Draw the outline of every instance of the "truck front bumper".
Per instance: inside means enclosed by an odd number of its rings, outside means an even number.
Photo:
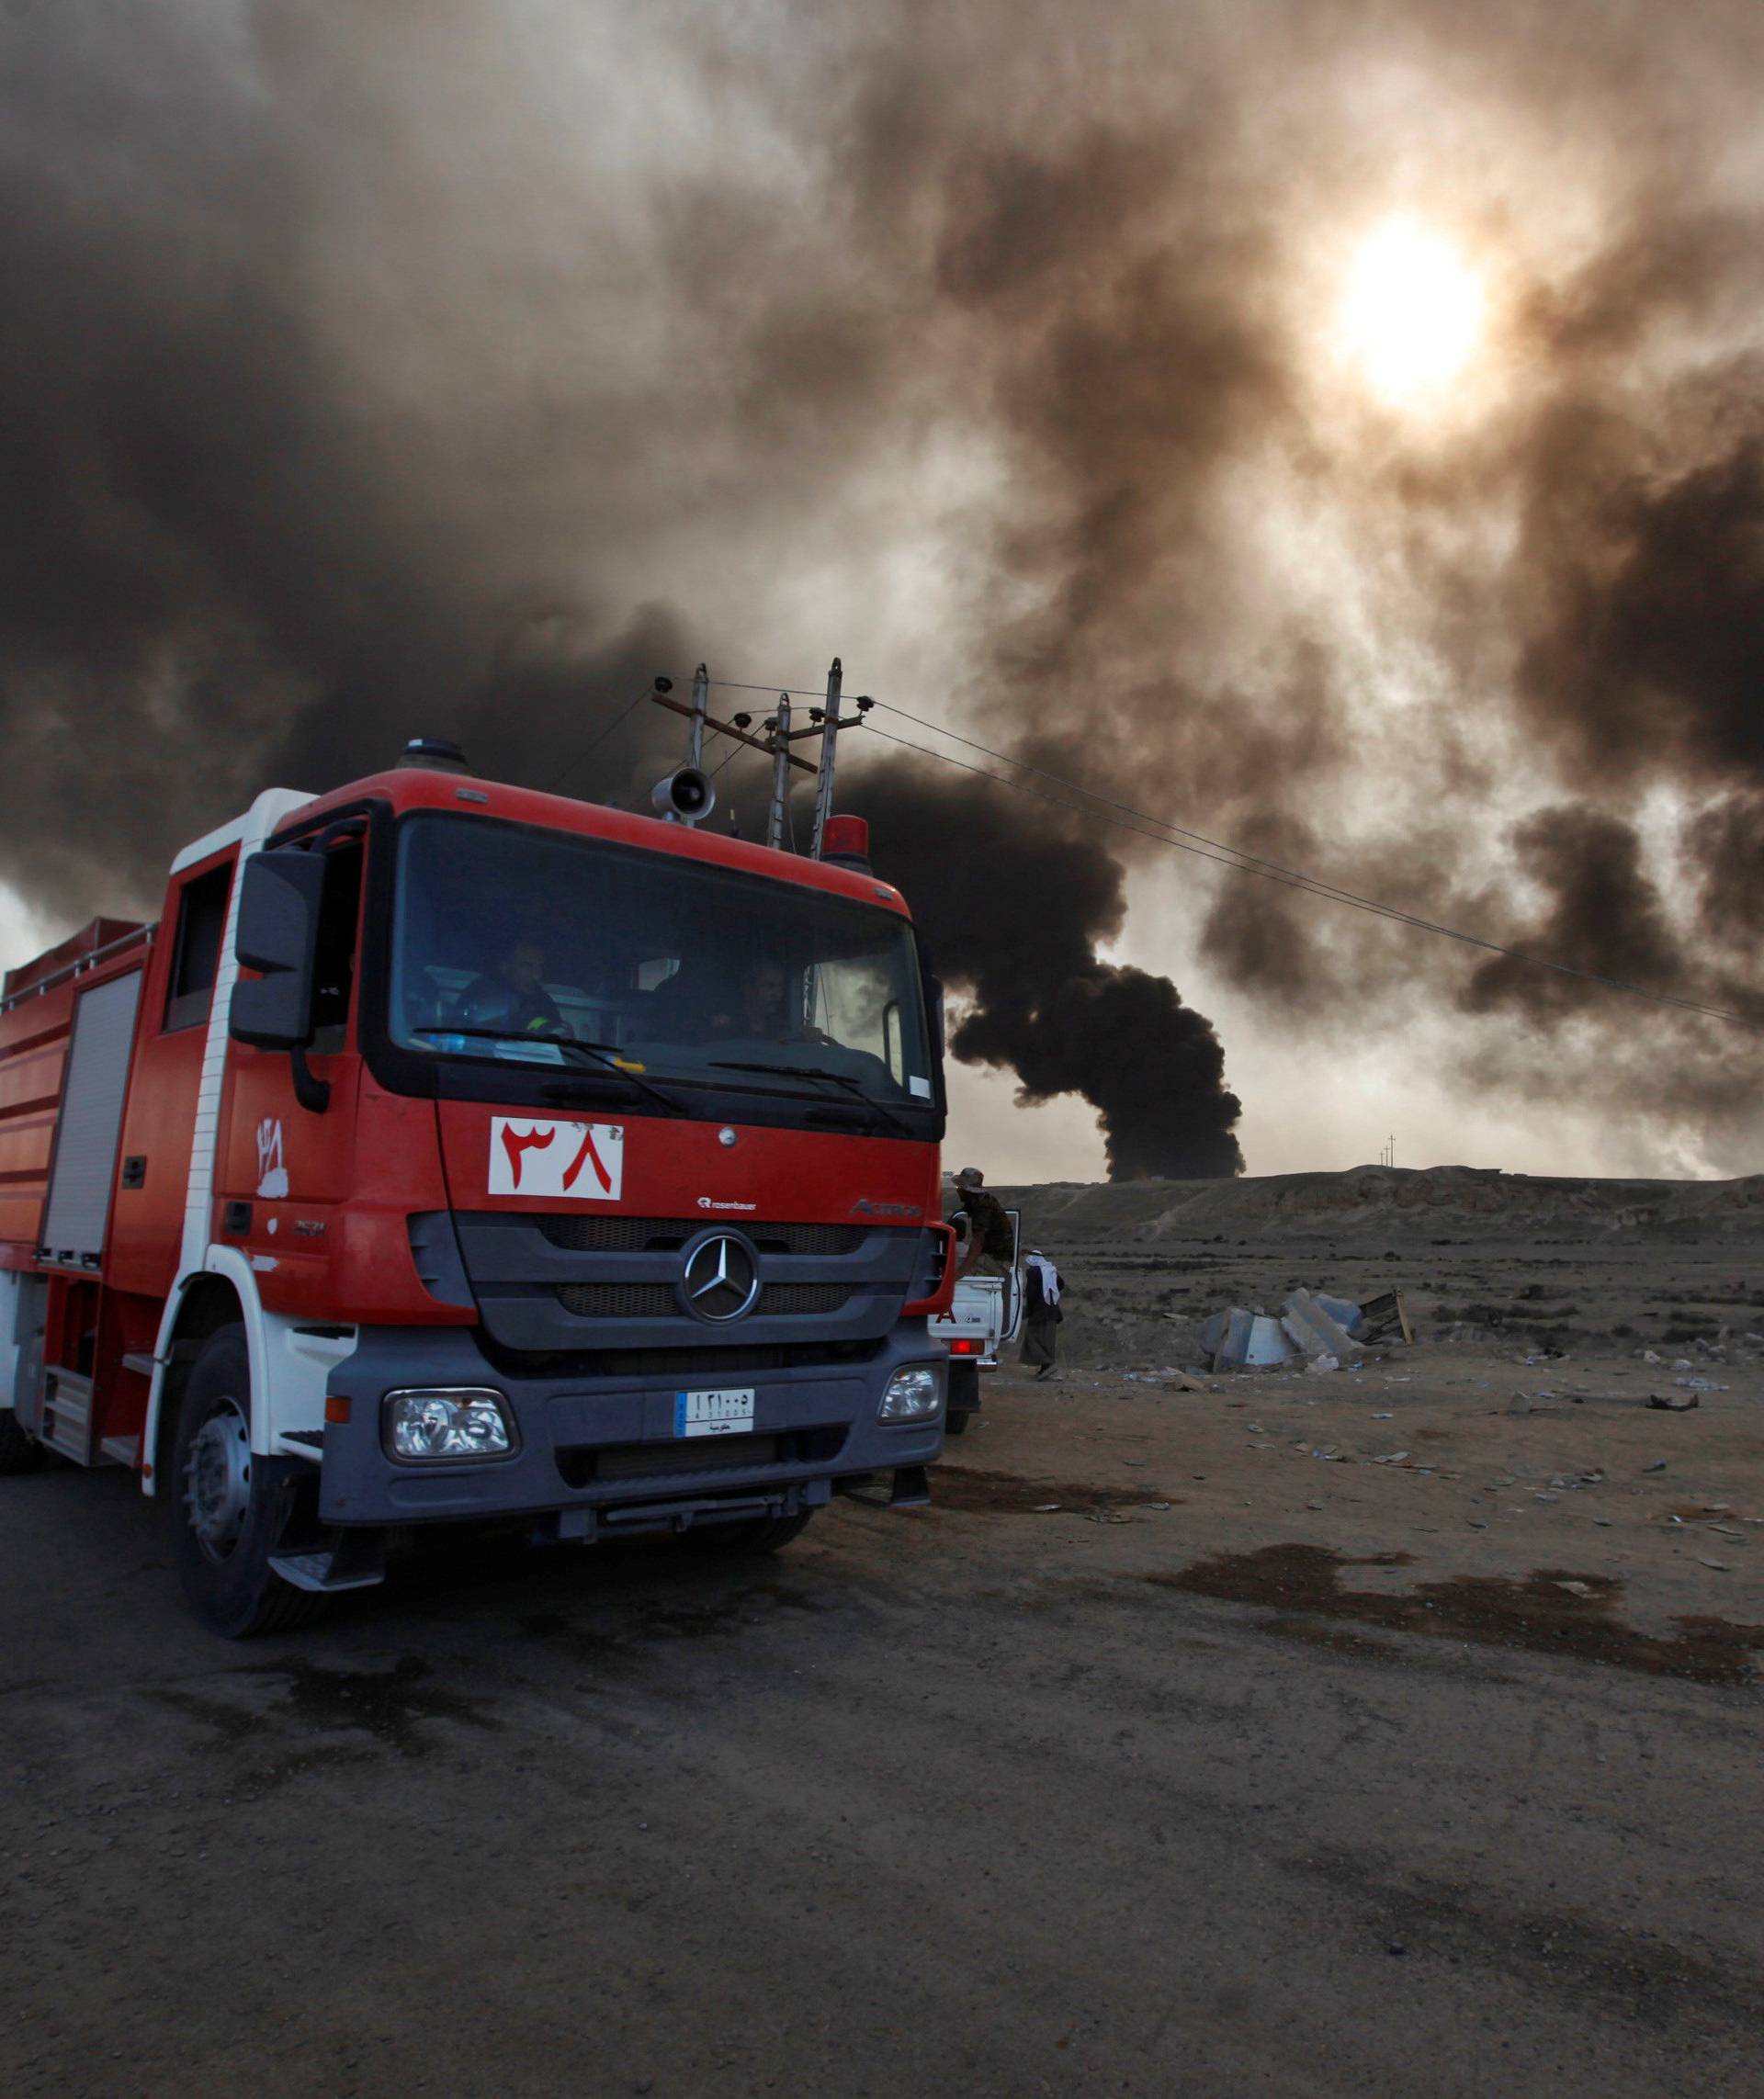
[[[826,1503],[839,1481],[927,1465],[942,1450],[943,1411],[928,1422],[891,1425],[876,1418],[886,1387],[900,1368],[931,1367],[944,1391],[944,1359],[920,1321],[903,1323],[862,1360],[730,1369],[680,1366],[640,1372],[511,1374],[486,1358],[472,1329],[363,1328],[355,1352],[331,1374],[328,1390],[348,1419],[328,1418],[321,1454],[320,1518],[330,1526],[400,1526],[530,1515],[552,1536],[587,1538],[763,1515],[791,1515]],[[515,1428],[516,1447],[508,1456],[471,1461],[396,1460],[381,1437],[385,1397],[401,1389],[469,1387],[495,1390]],[[676,1436],[676,1399],[684,1390],[753,1390],[752,1430],[726,1436]]]

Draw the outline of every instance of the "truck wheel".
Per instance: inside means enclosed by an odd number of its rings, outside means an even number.
[[[954,1361],[949,1365],[944,1426],[945,1437],[966,1434],[970,1415],[980,1410],[979,1371],[975,1363]]]
[[[285,1631],[310,1620],[324,1598],[285,1583],[268,1565],[285,1511],[280,1487],[295,1460],[265,1459],[252,1452],[249,1442],[250,1369],[244,1328],[236,1324],[220,1329],[208,1340],[189,1376],[177,1417],[172,1473],[179,1575],[187,1599],[205,1623],[225,1637],[236,1639]]]
[[[745,1556],[765,1555],[777,1552],[796,1539],[808,1524],[814,1512],[808,1509],[789,1518],[754,1519],[695,1527],[685,1533],[685,1542],[701,1552]]]
[[[24,1429],[11,1407],[0,1412],[0,1477],[30,1472],[41,1464],[46,1454],[44,1446]]]

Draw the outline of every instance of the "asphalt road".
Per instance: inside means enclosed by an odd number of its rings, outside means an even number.
[[[776,1562],[729,1566],[660,1548],[418,1564],[300,1638],[234,1647],[200,1631],[178,1602],[159,1514],[121,1475],[55,1472],[0,1483],[0,1754],[5,1765],[0,2086],[6,2093],[1739,2093],[1763,2091],[1764,1913],[1757,1690],[1421,1634],[1358,1629],[1188,1592],[1157,1577],[1182,1563],[1181,1508],[1157,1528],[1036,1524],[979,1507],[908,1517],[842,1505]],[[1006,1442],[995,1396],[987,1462]]]

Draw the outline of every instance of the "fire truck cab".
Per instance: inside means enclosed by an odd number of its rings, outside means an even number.
[[[472,776],[450,748],[416,744],[400,767],[317,797],[276,789],[176,858],[156,928],[104,921],[6,978],[0,1000],[0,1471],[20,1471],[51,1450],[80,1464],[125,1463],[171,1508],[185,1592],[209,1624],[232,1637],[289,1625],[326,1593],[379,1580],[390,1543],[419,1525],[517,1518],[541,1539],[594,1540],[665,1529],[752,1552],[783,1543],[838,1489],[891,1475],[897,1502],[919,1501],[942,1441],[946,1356],[926,1322],[949,1305],[951,1235],[937,1218],[944,1120],[940,1001],[899,894],[870,874],[861,846],[821,860]]]

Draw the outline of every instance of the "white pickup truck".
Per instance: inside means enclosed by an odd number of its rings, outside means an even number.
[[[970,1416],[980,1409],[979,1372],[998,1369],[1001,1349],[1019,1337],[1023,1319],[1022,1224],[1020,1211],[1007,1210],[1012,1231],[1012,1253],[1009,1275],[977,1272],[956,1281],[950,1315],[929,1322],[930,1337],[946,1344],[950,1356],[944,1427],[947,1437],[965,1434]]]

